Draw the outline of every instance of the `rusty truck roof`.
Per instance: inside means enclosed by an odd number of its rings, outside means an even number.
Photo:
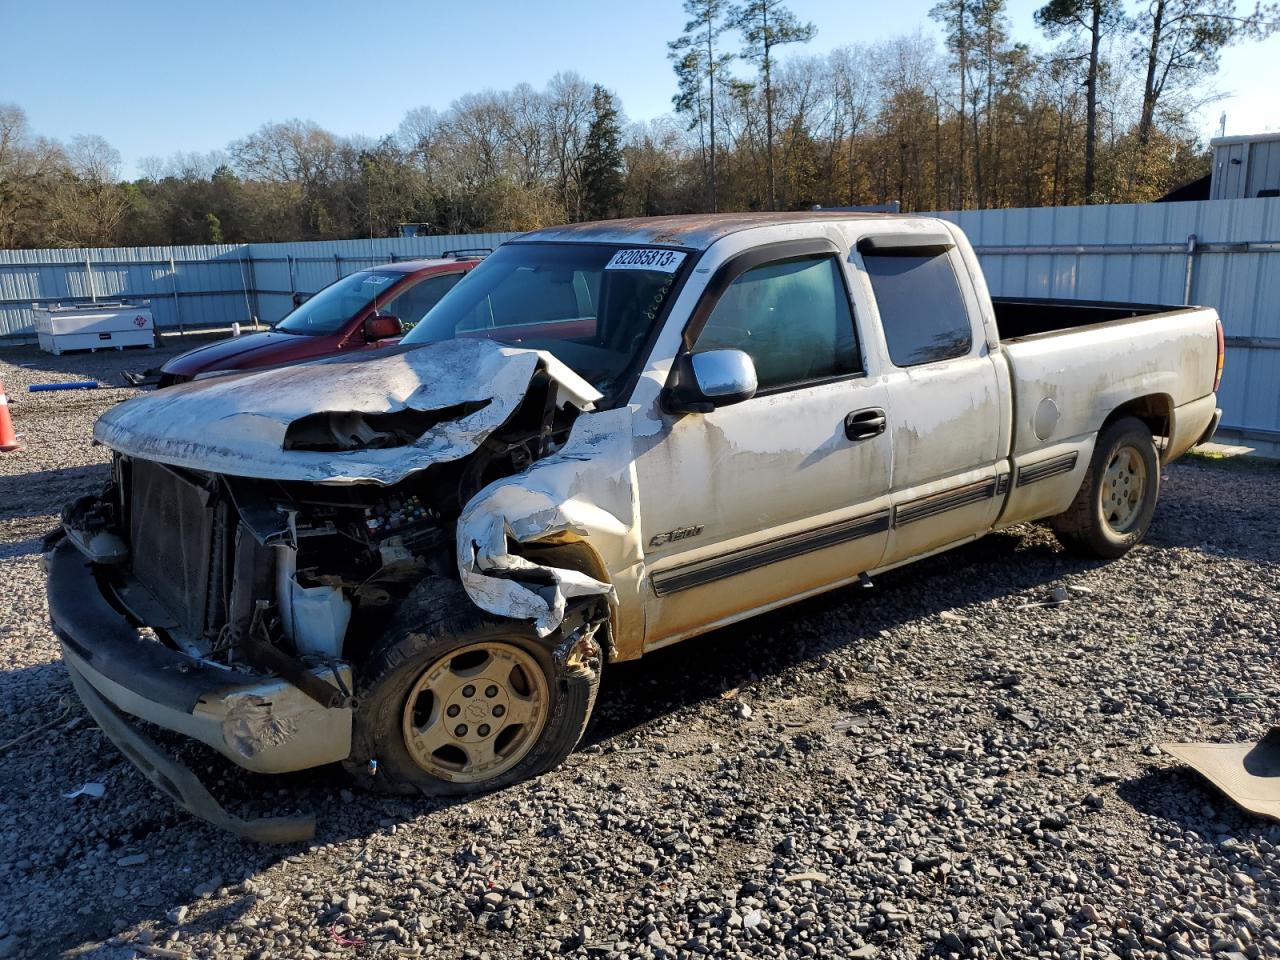
[[[718,240],[732,233],[751,228],[793,223],[881,219],[892,219],[901,215],[863,212],[823,211],[739,213],[644,217],[572,224],[544,228],[526,233],[512,242],[574,242],[667,245],[696,249],[705,249]]]

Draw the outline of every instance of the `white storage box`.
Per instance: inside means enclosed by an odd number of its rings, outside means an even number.
[[[40,348],[57,355],[72,350],[122,349],[128,346],[155,347],[155,329],[149,302],[105,301],[70,305],[32,306]]]

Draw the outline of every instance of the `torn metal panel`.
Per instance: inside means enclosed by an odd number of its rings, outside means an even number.
[[[539,635],[549,635],[562,622],[568,598],[603,594],[616,601],[613,585],[576,571],[536,563],[512,551],[513,544],[575,540],[588,541],[612,575],[642,563],[631,441],[631,410],[619,409],[582,417],[576,422],[565,446],[558,453],[535,463],[524,473],[496,481],[478,493],[465,507],[457,525],[457,560],[462,583],[472,600],[485,611],[515,619],[532,620]]]
[[[184,384],[129,400],[107,411],[94,426],[94,438],[117,452],[146,460],[234,476],[340,484],[363,482],[393,484],[433,464],[464,458],[515,413],[540,368],[557,384],[557,402],[588,410],[602,395],[569,368],[545,352],[503,346],[485,339],[461,339],[392,350],[374,357],[339,357],[308,364]],[[353,445],[363,436],[375,444],[354,449],[285,449],[292,424],[324,414],[331,431],[353,424]],[[449,411],[460,415],[433,423],[411,442],[402,442],[397,429],[365,431],[361,414],[372,420],[407,411]]]
[[[1232,744],[1200,743],[1169,743],[1160,745],[1161,750],[1181,760],[1202,775],[1242,809],[1257,815],[1280,820],[1280,727],[1276,727],[1256,743]]]

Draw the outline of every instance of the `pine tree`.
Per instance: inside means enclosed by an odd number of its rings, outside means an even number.
[[[718,77],[726,71],[733,58],[733,54],[717,52],[716,42],[727,27],[722,21],[728,0],[684,0],[684,10],[691,19],[686,23],[682,37],[668,43],[669,53],[677,78],[679,92],[672,99],[677,111],[695,116],[690,126],[698,125],[701,134],[704,124],[702,105],[703,82],[705,78],[708,106],[705,123],[709,136],[707,168],[708,207],[712,213],[717,210],[716,85],[725,82]]]
[[[1070,59],[1085,63],[1086,119],[1084,176],[1085,203],[1095,202],[1098,131],[1097,112],[1098,93],[1102,63],[1101,54],[1103,40],[1114,32],[1129,25],[1120,0],[1051,0],[1035,13],[1036,21],[1050,38],[1065,33],[1084,36],[1089,49]]]
[[[622,135],[617,106],[613,94],[598,84],[592,90],[592,118],[587,134],[582,162],[583,211],[588,220],[610,219],[618,215],[624,187],[621,141]]]
[[[813,23],[802,23],[778,0],[750,0],[744,4],[732,7],[729,12],[729,23],[742,33],[745,42],[742,57],[759,66],[763,84],[766,122],[766,144],[768,179],[768,210],[777,209],[777,198],[774,153],[774,101],[772,80],[773,48],[780,45],[794,43],[806,43],[813,39],[817,31]]]

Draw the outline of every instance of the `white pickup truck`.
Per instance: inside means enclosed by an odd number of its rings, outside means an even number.
[[[166,791],[197,814],[253,837],[290,840],[312,829],[306,822],[237,820],[128,719],[133,716],[201,740],[252,771],[281,772],[339,761],[371,788],[453,795],[496,787],[552,768],[572,750],[588,722],[602,667],[1029,520],[1048,519],[1068,548],[1117,558],[1143,537],[1156,508],[1161,466],[1213,434],[1223,354],[1221,324],[1209,308],[991,299],[976,257],[958,227],[938,219],[807,213],[677,217],[585,224],[535,231],[503,246],[457,285],[395,349],[283,369],[215,377],[131,399],[101,417],[94,437],[114,451],[114,477],[102,495],[70,503],[46,553],[50,612],[75,687],[106,732]]]

